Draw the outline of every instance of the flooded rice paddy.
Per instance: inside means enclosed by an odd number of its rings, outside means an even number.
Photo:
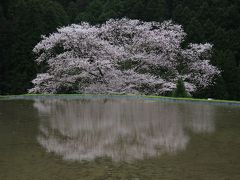
[[[94,97],[70,98],[64,97],[59,98],[49,97],[22,99],[17,98],[0,100],[0,180],[106,180],[183,180],[187,179],[198,180],[240,180],[240,106],[220,105],[211,103],[191,102],[171,102],[154,99],[148,100],[142,98],[130,99],[126,97],[119,98],[109,97]]]

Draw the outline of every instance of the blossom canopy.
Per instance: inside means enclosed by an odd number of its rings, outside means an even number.
[[[74,24],[66,27],[60,28],[54,33],[42,39],[35,47],[33,51],[38,55],[36,62],[46,64],[47,70],[41,73],[32,81],[35,86],[28,92],[41,93],[64,93],[68,92],[77,93],[125,93],[160,94],[165,94],[174,90],[179,79],[182,79],[186,88],[189,93],[193,93],[200,89],[205,88],[213,83],[215,78],[220,72],[215,66],[211,65],[209,59],[211,55],[212,45],[208,43],[204,44],[189,44],[187,48],[182,48],[181,45],[186,35],[181,25],[177,25],[170,21],[158,22],[145,22],[138,20],[124,19],[110,19],[106,23],[99,25],[91,25],[88,23]]]

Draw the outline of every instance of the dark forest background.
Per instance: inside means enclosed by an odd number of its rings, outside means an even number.
[[[222,70],[222,76],[218,78],[215,85],[196,93],[194,97],[210,97],[222,99],[229,99],[240,100],[240,0],[71,0],[1,0],[0,5],[0,94],[19,94],[26,93],[32,85],[30,81],[35,78],[36,74],[41,69],[34,63],[34,56],[32,52],[33,47],[40,41],[42,34],[48,34],[55,31],[57,27],[79,22],[86,21],[93,23],[100,23],[110,18],[128,17],[134,19],[140,19],[146,21],[160,21],[171,19],[175,22],[183,25],[185,31],[188,35],[186,39],[186,43],[190,42],[199,43],[209,42],[214,44],[214,49],[212,63],[217,66]]]

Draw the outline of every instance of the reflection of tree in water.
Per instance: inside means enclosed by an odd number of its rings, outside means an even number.
[[[38,109],[41,122],[40,125],[40,133],[38,137],[39,143],[50,152],[63,156],[64,159],[79,160],[90,160],[97,157],[106,156],[110,157],[114,160],[124,160],[141,159],[145,157],[149,157],[159,155],[163,153],[174,153],[178,151],[184,150],[189,139],[188,135],[183,131],[186,127],[198,133],[209,132],[214,132],[214,110],[210,105],[165,103],[140,100],[107,99],[85,100],[39,100],[35,102],[34,107]]]

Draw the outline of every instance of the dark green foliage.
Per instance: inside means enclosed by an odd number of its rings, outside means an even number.
[[[186,90],[185,88],[184,81],[183,83],[182,79],[179,79],[177,83],[177,86],[173,93],[173,97],[189,97],[189,95]]]
[[[6,59],[8,58],[6,58],[8,50],[6,47],[9,46],[8,40],[7,37],[8,24],[6,18],[4,14],[3,6],[4,8],[4,6],[0,4],[0,94],[2,94],[6,91],[5,89],[5,85],[4,81],[5,77],[4,73],[6,70],[6,63],[7,65]]]
[[[61,5],[55,2],[50,1],[46,0],[21,0],[9,5],[7,19],[8,17],[8,31],[4,33],[6,33],[6,41],[4,44],[6,51],[4,52],[5,56],[2,60],[4,66],[1,72],[2,76],[1,81],[1,88],[4,93],[17,94],[26,92],[31,86],[30,81],[36,76],[37,70],[32,52],[33,47],[37,44],[40,39],[42,34],[46,34],[56,30],[56,27],[66,25],[68,21],[67,16]]]
[[[210,97],[224,99],[231,99],[240,100],[240,1],[220,0],[70,0],[1,0],[0,5],[0,93],[3,94],[9,93],[13,94],[20,93],[26,93],[26,90],[32,85],[28,82],[36,75],[37,69],[33,61],[32,49],[40,39],[40,34],[47,34],[54,31],[59,26],[65,25],[68,23],[77,23],[83,21],[88,21],[94,24],[103,22],[110,18],[117,18],[126,17],[139,19],[147,21],[161,21],[171,19],[177,23],[182,24],[188,36],[186,38],[186,44],[190,42],[202,43],[207,42],[214,44],[214,49],[212,63],[217,66],[222,70],[222,76],[217,79],[215,84],[207,89],[201,91],[194,94],[194,97]],[[156,74],[169,73],[162,70],[153,69]]]

